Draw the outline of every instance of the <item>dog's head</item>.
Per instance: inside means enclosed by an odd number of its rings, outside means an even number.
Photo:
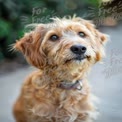
[[[29,33],[25,34],[23,38],[22,38],[15,44],[15,48],[21,51],[25,56],[30,64],[40,69],[44,69],[44,67],[49,66],[55,66],[69,68],[80,68],[78,67],[86,68],[90,65],[93,64],[101,59],[104,55],[104,44],[106,41],[106,35],[98,31],[91,22],[82,19],[77,17],[75,17],[70,19],[62,18],[64,19],[54,18],[52,23],[46,24],[40,24],[36,25],[35,29]]]

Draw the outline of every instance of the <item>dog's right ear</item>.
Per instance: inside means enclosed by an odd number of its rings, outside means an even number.
[[[17,41],[14,47],[16,49],[24,54],[28,62],[34,66],[40,69],[44,69],[43,68],[46,64],[45,57],[46,57],[43,51],[41,44],[42,43],[43,31],[41,31],[41,28],[39,28],[31,32],[24,35],[24,37]]]
[[[30,55],[28,54],[29,52],[29,48],[28,50],[29,47],[28,46],[32,45],[33,41],[32,32],[25,34],[24,37],[23,37],[19,40],[17,40],[15,46],[14,44],[14,48],[23,53],[25,55]]]

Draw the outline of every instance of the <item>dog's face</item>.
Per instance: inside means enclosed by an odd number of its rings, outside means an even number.
[[[104,55],[104,50],[103,48],[106,41],[106,36],[95,29],[94,25],[87,21],[80,18],[65,19],[61,19],[55,18],[53,23],[45,24],[38,24],[34,31],[31,32],[26,34],[22,39],[16,43],[15,48],[19,49],[22,53],[23,52],[27,59],[30,63],[38,68],[42,69],[47,66],[55,66],[69,68],[78,68],[80,67],[84,68],[89,66],[89,65],[93,64],[101,59]]]

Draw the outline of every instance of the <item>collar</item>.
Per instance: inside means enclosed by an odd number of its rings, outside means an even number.
[[[83,85],[82,82],[82,80],[78,80],[73,83],[70,83],[66,81],[62,81],[59,85],[58,87],[62,89],[69,90],[73,90],[71,89],[77,90],[81,90]]]

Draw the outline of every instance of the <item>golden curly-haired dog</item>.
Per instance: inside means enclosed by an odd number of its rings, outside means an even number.
[[[63,18],[61,19],[57,18],[53,18],[53,22],[46,24],[35,24],[35,29],[30,32],[25,34],[24,37],[17,41],[14,47],[15,48],[23,53],[29,63],[39,69],[38,71],[31,74],[26,80],[23,85],[20,96],[14,105],[14,115],[16,119],[16,122],[91,122],[95,118],[97,114],[92,97],[89,85],[86,77],[89,70],[92,65],[101,60],[104,55],[104,44],[106,41],[106,35],[98,31],[91,22],[82,19],[78,17],[68,18],[70,19]]]

